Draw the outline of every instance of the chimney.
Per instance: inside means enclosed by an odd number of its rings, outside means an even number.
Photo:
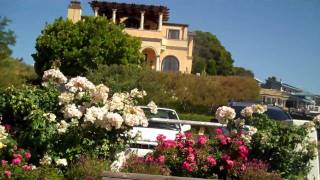
[[[77,21],[81,20],[81,16],[82,12],[81,4],[80,2],[75,0],[71,0],[69,5],[68,7],[68,11],[67,18],[73,22],[74,23],[79,22]]]

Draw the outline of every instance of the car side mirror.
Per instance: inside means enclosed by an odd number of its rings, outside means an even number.
[[[181,131],[184,132],[191,130],[191,125],[181,125]]]

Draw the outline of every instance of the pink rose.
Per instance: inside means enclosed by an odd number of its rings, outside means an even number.
[[[4,172],[5,177],[10,178],[11,178],[11,171],[7,170]]]
[[[224,162],[225,161],[230,160],[231,157],[229,155],[225,154],[223,154],[221,158]]]
[[[216,165],[216,159],[212,156],[208,156],[207,158],[207,162],[210,167],[211,165],[211,167]]]
[[[13,157],[16,158],[14,159],[19,158],[21,161],[23,158],[21,154],[13,154]]]
[[[192,146],[194,143],[194,141],[190,139],[185,141],[186,146]]]
[[[229,169],[232,169],[234,166],[234,161],[230,160],[227,160],[226,163],[227,163],[227,167],[225,168]]]
[[[190,132],[186,132],[185,134],[186,138],[192,138],[192,133]]]
[[[163,142],[166,138],[167,137],[162,134],[159,134],[156,138],[158,142]]]
[[[238,140],[237,139],[234,143],[239,146],[244,144],[242,141]]]
[[[4,160],[1,160],[1,163],[2,167],[6,166],[8,161]]]
[[[217,135],[223,134],[223,132],[221,128],[219,128],[215,129],[216,136]]]
[[[202,145],[206,144],[206,143],[208,140],[206,136],[202,135],[201,134],[198,138],[198,144]]]
[[[221,141],[219,142],[223,145],[227,145],[228,144],[228,140],[227,142],[228,138],[227,137],[221,134],[222,135],[217,135],[217,138]]]
[[[176,135],[176,139],[177,141],[181,141],[184,136],[184,134],[180,132],[177,134]]]
[[[146,162],[150,162],[149,163],[154,161],[154,159],[152,155],[150,154],[148,154],[145,159]]]
[[[192,161],[193,163],[195,159],[195,155],[193,154],[189,154],[187,157],[187,161],[191,163]]]
[[[22,165],[22,169],[25,171],[29,171],[32,170],[32,165],[25,165],[23,167]]]
[[[26,152],[25,154],[25,158],[28,159],[32,158],[31,157],[31,153],[30,152]]]
[[[173,140],[167,140],[163,141],[163,147],[166,148],[175,148],[176,146],[176,142]]]
[[[164,163],[165,161],[165,156],[164,155],[160,155],[157,160],[159,161],[157,162]]]
[[[182,167],[184,169],[190,172],[193,172],[195,168],[196,164],[194,163],[190,163],[186,161],[184,161]]]
[[[239,145],[238,152],[239,154],[241,158],[247,159],[245,158],[247,158],[249,154],[249,150],[245,145],[241,145],[240,147]]]
[[[12,161],[13,166],[14,165],[17,165],[21,163],[21,159],[19,158],[14,158]]]

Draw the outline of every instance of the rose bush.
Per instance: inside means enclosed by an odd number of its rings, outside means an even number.
[[[294,179],[302,175],[306,176],[310,169],[310,161],[314,156],[314,145],[308,138],[310,125],[306,126],[295,126],[273,120],[267,117],[264,113],[268,107],[261,105],[255,105],[245,108],[240,112],[245,119],[234,119],[236,115],[234,109],[225,106],[217,109],[216,118],[225,127],[216,129],[214,135],[210,138],[206,136],[202,135],[196,137],[190,133],[178,134],[175,140],[167,140],[164,134],[157,137],[158,144],[153,153],[146,155],[144,162],[143,168],[136,168],[136,170],[152,167],[156,164],[163,169],[169,169],[170,175],[207,178],[238,179],[267,178],[271,179],[292,178]],[[133,169],[125,165],[124,171],[129,171]],[[313,122],[316,123],[320,122],[317,116]],[[152,172],[162,172],[153,169]]]
[[[140,99],[144,97],[146,93],[135,88],[130,92],[118,92],[111,94],[109,88],[102,84],[96,86],[84,77],[76,77],[69,79],[62,74],[58,69],[51,69],[44,72],[42,87],[32,86],[20,89],[10,88],[4,91],[0,96],[0,112],[2,119],[2,124],[6,124],[10,128],[10,132],[20,146],[29,150],[36,156],[31,156],[30,162],[39,165],[48,166],[52,165],[64,169],[69,163],[78,160],[82,154],[86,154],[112,160],[117,152],[124,150],[129,141],[135,138],[128,133],[133,126],[148,126],[148,121],[144,114],[143,110],[136,106]],[[5,146],[3,138],[7,134],[2,132],[0,127],[0,147]],[[150,103],[155,111],[155,103]]]

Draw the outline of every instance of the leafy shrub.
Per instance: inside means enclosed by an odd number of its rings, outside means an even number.
[[[2,123],[12,126],[11,133],[21,147],[29,149],[36,156],[32,156],[30,161],[35,164],[48,165],[53,164],[64,170],[68,163],[80,158],[81,154],[88,154],[98,157],[112,160],[117,152],[121,151],[125,148],[127,143],[134,138],[128,133],[132,126],[136,126],[140,125],[147,126],[148,122],[142,110],[135,105],[139,98],[145,97],[145,92],[135,89],[129,92],[115,93],[110,97],[109,88],[101,84],[96,86],[83,77],[76,77],[69,80],[58,70],[52,69],[45,72],[43,78],[44,80],[43,87],[31,86],[33,87],[25,87],[21,89],[11,88],[6,89],[0,96],[0,113],[3,119]]]
[[[42,30],[41,35],[37,38],[35,47],[36,49],[36,53],[32,55],[35,62],[35,70],[39,76],[42,76],[43,72],[51,68],[58,59],[61,64],[60,68],[63,73],[70,76],[85,75],[88,70],[95,69],[101,65],[106,64],[140,64],[142,59],[142,55],[139,50],[141,46],[141,42],[138,38],[130,36],[123,31],[123,26],[116,25],[104,17],[86,17],[85,20],[74,23],[68,20],[61,18],[56,19],[53,23],[49,24]]]
[[[167,176],[170,175],[170,171],[164,164],[157,162],[153,162],[145,163],[145,162],[144,158],[139,157],[135,155],[131,155],[127,160],[126,163],[121,170],[121,172],[133,173],[146,174],[159,175],[163,175]]]
[[[269,163],[270,165],[270,170],[275,170],[281,172],[283,177],[290,177],[299,176],[301,173],[305,175],[308,173],[311,167],[309,161],[314,158],[315,154],[315,144],[311,142],[308,138],[309,129],[308,129],[303,126],[298,126],[285,124],[268,118],[267,116],[262,114],[263,115],[256,115],[249,119],[249,124],[256,127],[259,131],[253,136],[251,146],[251,157],[254,158],[260,159]]]
[[[247,163],[244,171],[242,177],[241,175],[241,180],[252,180],[256,179],[269,180],[280,180],[282,179],[280,174],[273,172],[268,172],[268,168],[267,164],[259,160],[255,160],[255,159],[251,162]]]
[[[241,101],[256,100],[259,95],[259,88],[254,79],[249,77],[227,76],[198,76],[190,74],[168,73],[162,72],[158,72],[135,66],[124,66],[113,65],[109,66],[101,66],[95,71],[88,73],[87,77],[95,83],[104,83],[116,90],[129,90],[135,85],[140,89],[144,89],[148,95],[145,99],[144,103],[148,102],[151,100],[155,101],[159,106],[174,108],[181,112],[189,112],[203,114],[211,114],[215,108],[228,102],[228,101],[233,100]]]
[[[100,179],[101,177],[101,173],[109,168],[109,162],[105,160],[88,156],[83,155],[78,161],[71,164],[68,168],[65,174],[65,178],[68,179],[73,180],[92,179]]]
[[[36,78],[36,75],[33,69],[33,67],[24,63],[19,60],[12,58],[9,57],[5,59],[0,59],[0,70],[1,74],[0,79],[0,89],[4,89],[11,86],[17,87],[21,87],[22,85],[26,84],[31,80]]]

